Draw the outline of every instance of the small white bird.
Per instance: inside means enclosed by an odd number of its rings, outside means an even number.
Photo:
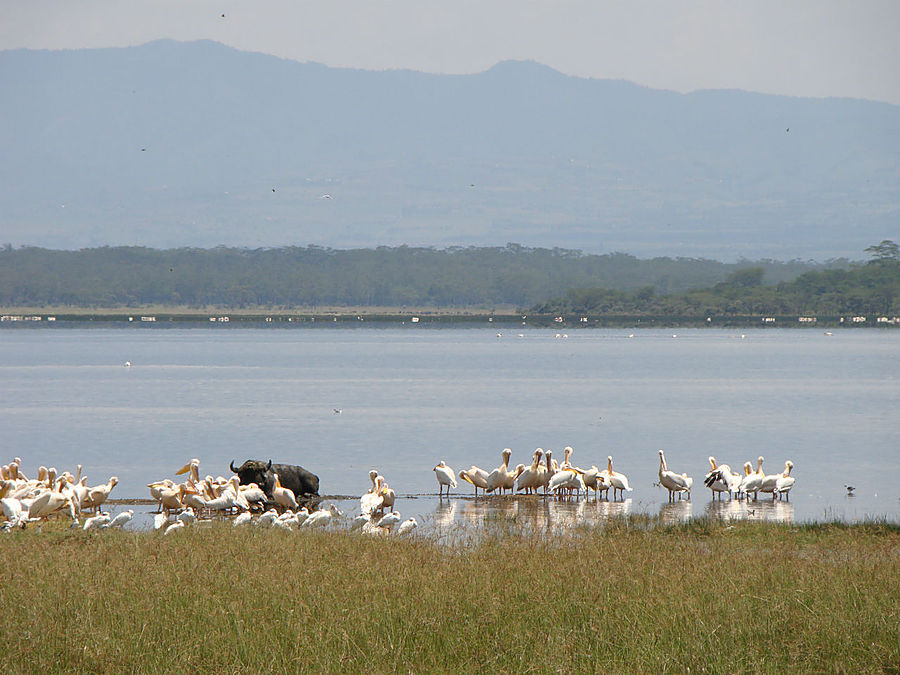
[[[847,491],[847,496],[854,496],[854,492],[855,488],[856,487],[845,484],[844,486]]]
[[[386,514],[378,521],[377,525],[382,528],[389,529],[395,525],[401,522],[401,517],[399,512],[393,511]]]
[[[188,508],[180,512],[177,517],[176,522],[180,522],[184,525],[188,525],[193,524],[196,520],[196,516],[192,508],[188,506]]]
[[[250,524],[252,517],[250,512],[243,512],[236,516],[233,521],[231,526],[238,527]]]
[[[120,528],[122,527],[133,518],[134,511],[130,509],[117,514],[110,522],[108,527],[113,528]]]
[[[405,535],[410,533],[418,526],[418,522],[412,517],[407,520],[401,523],[397,529],[397,535]]]
[[[271,527],[274,523],[278,516],[278,511],[274,508],[272,508],[260,515],[256,522],[256,525],[262,527]]]
[[[354,530],[362,528],[365,524],[370,522],[370,517],[364,514],[360,514],[349,521],[349,529]]]
[[[330,504],[328,509],[324,509],[318,510],[310,514],[303,524],[304,527],[321,527],[327,525],[334,518],[340,517],[342,514],[335,504]]]
[[[164,534],[168,536],[171,533],[185,528],[185,524],[183,520],[177,520],[173,523],[166,529]]]
[[[83,525],[83,530],[97,529],[101,529],[109,524],[111,519],[109,512],[102,512],[97,515],[92,517],[86,518]]]
[[[159,530],[163,529],[167,527],[169,523],[169,518],[168,513],[164,512],[156,514],[154,518],[154,530]]]

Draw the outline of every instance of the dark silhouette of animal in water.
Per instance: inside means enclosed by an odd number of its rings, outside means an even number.
[[[239,476],[241,485],[255,483],[260,487],[270,500],[273,499],[274,477],[276,473],[281,486],[290,489],[298,500],[305,497],[318,495],[319,485],[319,477],[299,465],[275,464],[271,461],[247,460],[241,466],[236,468],[233,460],[230,465],[231,471]]]

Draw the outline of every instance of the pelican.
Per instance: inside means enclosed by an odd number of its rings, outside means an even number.
[[[370,477],[374,474],[373,481],[373,488],[360,498],[360,508],[362,513],[366,515],[371,515],[376,511],[382,509],[384,498],[382,491],[382,485],[384,478],[377,475],[377,472],[371,470]]]
[[[252,517],[249,511],[245,511],[236,516],[232,522],[232,527],[238,527],[250,524]]]
[[[751,462],[744,463],[745,475],[742,479],[740,489],[744,494],[746,499],[749,499],[749,494],[752,492],[754,496],[753,500],[757,501],[758,492],[762,484],[764,477],[762,470],[763,457],[759,456],[756,472],[751,472]]]
[[[526,495],[530,491],[535,492],[540,485],[540,462],[543,451],[541,448],[537,448],[534,453],[531,466],[523,470],[515,480],[514,487],[515,491],[525,490]]]
[[[674,497],[677,492],[680,496],[682,492],[686,492],[690,493],[690,486],[686,485],[685,475],[675,473],[675,472],[668,470],[663,450],[661,448],[658,453],[660,460],[660,464],[658,473],[660,484],[668,490],[669,496],[669,502],[674,501]]]
[[[612,456],[608,456],[608,466],[605,475],[601,471],[601,475],[603,475],[613,489],[614,495],[614,501],[616,498],[616,490],[624,500],[624,496],[621,493],[634,490],[630,486],[627,477],[622,473],[614,471],[612,467]]]
[[[580,474],[573,468],[560,470],[552,476],[548,484],[547,492],[554,492],[558,495],[560,489],[574,489],[586,492],[586,486]]]
[[[195,483],[200,483],[199,472],[199,465],[200,461],[198,458],[194,458],[174,473],[177,475],[181,475],[186,473],[190,473],[190,479]]]
[[[382,501],[379,510],[383,512],[385,508],[391,509],[394,505],[396,496],[394,490],[389,487],[383,476],[380,476],[381,480],[381,491]]]
[[[789,493],[793,486],[795,481],[794,477],[790,475],[793,467],[792,461],[788,460],[785,464],[785,469],[782,475],[776,481],[775,487],[773,491],[773,502],[776,496],[789,501]]]
[[[545,462],[545,466],[539,466],[539,486],[544,488],[546,494],[549,482],[557,469],[556,461],[552,459],[552,450],[547,450],[544,454]]]
[[[151,498],[158,502],[158,513],[162,511],[162,494],[165,489],[174,487],[175,483],[170,479],[165,479],[161,481],[156,481],[146,485],[150,490]]]
[[[778,473],[776,474],[768,474],[763,477],[759,490],[760,492],[769,493],[774,493],[775,487],[778,478],[782,477],[783,473]],[[774,500],[774,494],[773,495]]]
[[[169,516],[167,512],[160,512],[155,515],[154,520],[154,530],[159,530],[164,528],[168,526],[169,522]]]
[[[507,448],[501,452],[502,460],[501,464],[488,475],[486,491],[491,492],[499,488],[502,494],[505,484],[508,479],[509,472],[508,465],[512,450]]]
[[[443,487],[447,485],[447,495],[449,498],[450,487],[456,490],[457,484],[453,469],[446,464],[442,459],[437,466],[435,466],[433,470],[435,473],[439,486],[439,496],[441,496],[443,491]]]
[[[77,525],[76,506],[71,498],[63,493],[62,489],[65,478],[60,478],[57,482],[55,469],[50,469],[47,474],[52,480],[52,488],[42,493],[33,499],[28,509],[27,521],[43,519],[59,511],[66,509],[71,517],[73,526]]]
[[[723,492],[728,493],[730,499],[733,481],[732,472],[729,465],[726,464],[718,465],[714,457],[710,456],[708,460],[711,466],[710,472],[706,474],[704,481],[704,485],[711,489],[714,499]]]
[[[405,521],[400,524],[397,530],[397,535],[405,535],[410,533],[419,525],[415,518],[411,517]]]
[[[582,478],[586,487],[594,490],[596,500],[599,492],[602,491],[607,492],[611,486],[597,466],[593,465],[591,468],[583,473]]]
[[[111,476],[107,483],[96,486],[88,489],[87,493],[84,500],[80,505],[83,510],[98,510],[100,506],[106,501],[111,491],[118,482],[117,476]]]
[[[460,479],[472,484],[475,489],[475,495],[477,498],[477,490],[480,488],[485,491],[487,487],[488,472],[474,465],[467,470],[461,470],[458,475]]]
[[[299,507],[294,493],[288,488],[281,486],[278,474],[273,473],[274,485],[272,491],[272,495],[275,502],[285,509],[295,510]]]

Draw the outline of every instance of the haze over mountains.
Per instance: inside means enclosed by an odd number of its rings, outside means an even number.
[[[416,246],[501,246],[513,241],[526,246],[573,248],[595,253],[621,251],[642,257],[661,255],[733,259],[862,258],[865,246],[900,235],[900,106],[851,99],[803,99],[730,91],[704,91],[686,95],[643,88],[626,82],[573,78],[532,62],[504,62],[478,75],[431,75],[407,71],[374,72],[331,68],[236,50],[216,43],[159,41],[134,48],[0,53],[0,243],[69,249],[120,244],[173,247],[318,245],[339,248],[408,244]]]

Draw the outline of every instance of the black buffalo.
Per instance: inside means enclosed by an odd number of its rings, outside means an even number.
[[[230,465],[231,471],[238,475],[241,485],[256,483],[271,500],[274,486],[274,474],[278,475],[281,486],[289,489],[294,493],[297,499],[318,495],[319,477],[298,465],[273,464],[271,460],[267,462],[256,460],[247,460],[240,467],[235,468],[233,460]]]

